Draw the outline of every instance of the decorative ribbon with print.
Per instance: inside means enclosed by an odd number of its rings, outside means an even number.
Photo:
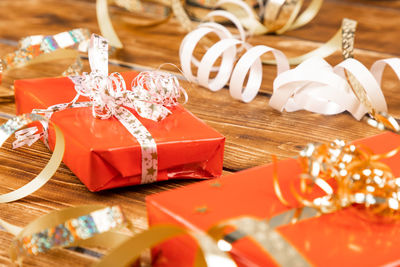
[[[181,44],[179,52],[182,70],[187,79],[213,91],[217,91],[221,89],[229,82],[229,88],[231,96],[244,102],[251,102],[257,94],[261,86],[262,78],[262,65],[261,56],[268,52],[272,52],[275,57],[274,63],[277,64],[277,70],[278,76],[285,76],[289,68],[289,63],[298,62],[299,59],[303,60],[310,56],[318,55],[324,49],[311,52],[301,57],[289,59],[280,51],[270,47],[262,45],[252,46],[246,42],[246,33],[237,17],[227,11],[217,10],[209,13],[205,19],[211,19],[214,17],[223,17],[227,19],[235,25],[238,31],[238,35],[233,35],[229,30],[220,24],[212,22],[201,23],[197,28],[185,36]],[[342,46],[343,55],[345,58],[352,55],[354,46],[354,35],[356,22],[347,19],[343,21],[343,29],[342,38],[336,38],[335,41],[340,43],[336,44]],[[194,57],[194,52],[201,40],[210,34],[216,34],[220,40],[210,47],[208,49],[200,61]],[[194,76],[192,72],[192,64],[197,67],[197,76]],[[220,66],[214,68],[214,65],[221,56],[221,61]],[[237,56],[244,48],[246,51],[237,61]],[[247,73],[248,75],[247,85],[244,87]],[[212,72],[216,73],[215,77],[211,78]],[[221,3],[228,2],[232,0],[226,0]]]
[[[117,73],[108,74],[108,44],[107,40],[100,36],[93,34],[90,42],[89,51],[89,61],[91,69],[91,73],[85,73],[81,76],[69,76],[74,83],[77,94],[70,103],[66,103],[54,105],[46,109],[36,109],[32,111],[35,113],[43,114],[49,119],[54,112],[60,111],[68,108],[85,107],[91,107],[93,116],[97,118],[106,119],[113,117],[117,118],[120,122],[139,143],[141,148],[142,158],[142,169],[141,184],[150,183],[156,181],[158,168],[158,161],[157,146],[155,141],[151,134],[134,114],[126,108],[134,109],[141,117],[155,121],[159,121],[163,119],[171,113],[168,108],[177,105],[181,92],[187,100],[187,94],[173,75],[157,71],[153,72],[142,72],[135,78],[132,84],[132,90],[127,90],[125,82],[121,75]],[[77,102],[80,95],[89,98],[90,102]],[[28,138],[24,134],[25,139],[21,143],[28,142]],[[45,130],[45,140],[47,133]]]
[[[1,60],[1,68],[4,72],[12,69],[19,68],[32,64],[54,60],[70,58],[75,58],[78,60],[64,72],[65,76],[73,74],[78,75],[82,67],[78,52],[86,52],[90,35],[87,29],[80,28],[69,31],[47,36],[39,35],[29,36],[20,40],[18,50],[8,54]]]
[[[53,153],[47,164],[39,174],[27,184],[11,192],[0,195],[0,203],[5,203],[15,201],[31,194],[43,186],[54,174],[57,170],[62,160],[64,152],[64,138],[60,129],[54,124],[53,124],[56,140]],[[35,122],[39,122],[47,126],[49,122],[46,118],[36,114],[24,114],[8,120],[7,122],[0,126],[0,146],[2,146],[7,139],[14,133],[23,127]],[[40,135],[33,135],[37,131],[30,128],[27,130],[22,130],[18,136],[17,134],[17,140],[13,143],[13,147],[18,147],[21,141],[20,139],[26,137],[26,143],[30,145],[36,140],[32,141],[28,136],[32,136],[35,138],[40,138]]]
[[[131,236],[114,231],[125,226],[131,226],[125,218],[119,206],[108,207],[97,205],[83,206],[68,208],[58,211],[54,211],[33,221],[23,228],[18,227],[0,219],[0,226],[15,237],[10,248],[10,257],[13,262],[22,265],[23,259],[27,256],[41,254],[53,249],[58,248],[77,246],[99,246],[109,248],[116,246],[128,239]]]
[[[44,253],[52,249],[76,246],[91,247],[101,247],[111,249],[110,253],[92,265],[97,267],[108,266],[126,266],[136,261],[143,250],[154,246],[173,237],[188,234],[198,243],[201,249],[197,250],[194,266],[199,267],[217,267],[222,266],[233,267],[237,266],[230,257],[219,249],[212,238],[203,232],[194,232],[181,227],[165,225],[154,226],[147,230],[134,236],[116,231],[126,226],[132,232],[132,224],[125,218],[119,206],[106,207],[98,205],[89,205],[69,208],[52,212],[33,221],[24,228],[17,227],[0,219],[0,225],[8,232],[15,236],[10,251],[11,260],[15,263],[22,265],[24,257]]]

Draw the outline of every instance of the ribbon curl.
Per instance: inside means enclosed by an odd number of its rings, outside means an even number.
[[[141,117],[155,121],[160,121],[172,112],[168,109],[178,104],[178,98],[183,94],[186,100],[187,94],[173,75],[156,71],[141,73],[134,79],[132,90],[128,90],[124,80],[119,72],[108,75],[108,44],[107,40],[100,36],[93,34],[90,41],[89,52],[89,62],[92,71],[81,76],[70,76],[70,78],[75,85],[75,89],[77,93],[72,102],[54,105],[45,109],[36,109],[32,112],[43,114],[49,119],[54,112],[64,110],[68,108],[87,107],[91,107],[93,116],[102,119],[117,118],[132,135],[136,138],[140,145],[142,154],[142,176],[141,183],[150,183],[157,180],[158,162],[157,146],[154,139],[151,134],[129,109],[133,109]],[[85,102],[77,102],[80,96],[86,96],[91,101]],[[45,142],[46,144],[47,130],[45,127]]]
[[[394,176],[389,166],[379,160],[392,157],[400,152],[400,147],[383,154],[374,154],[367,148],[347,143],[341,140],[336,140],[329,144],[316,145],[310,144],[301,152],[299,160],[303,170],[300,176],[300,183],[301,193],[306,194],[312,191],[317,187],[323,190],[327,195],[309,200],[294,191],[293,192],[299,202],[304,206],[313,208],[322,213],[331,213],[353,205],[359,205],[374,214],[391,218],[400,218],[400,179]],[[330,182],[335,181],[336,185],[332,186]]]
[[[95,267],[110,266],[126,266],[136,261],[140,256],[141,252],[173,237],[188,234],[198,243],[201,249],[197,250],[194,266],[199,267],[213,267],[224,266],[235,267],[236,265],[227,254],[219,250],[213,239],[204,233],[198,231],[194,232],[181,227],[166,225],[158,225],[134,236],[117,231],[124,227],[133,232],[132,225],[122,212],[121,208],[117,206],[107,207],[96,205],[73,207],[51,212],[33,221],[24,228],[17,227],[0,219],[0,225],[8,232],[15,236],[10,249],[10,259],[21,266],[25,257],[31,255],[37,255],[53,249],[75,246],[108,248],[112,250],[99,261],[91,265]]]
[[[231,0],[227,1],[209,1],[207,8],[216,8],[221,7],[230,13],[238,17],[241,23],[251,34],[262,34],[271,33],[282,34],[287,31],[299,28],[309,23],[317,14],[322,5],[323,0],[312,0],[307,7],[301,12],[303,4],[303,0],[269,0],[265,5],[264,1],[258,1],[258,12],[253,9],[249,4],[244,1],[236,0]],[[139,0],[97,0],[96,4],[97,18],[102,35],[108,39],[113,47],[118,48],[122,48],[123,46],[112,25],[108,10],[108,5],[113,3],[129,11],[142,12],[143,6]],[[196,9],[189,10],[190,17],[186,11],[189,6],[184,4],[181,0],[150,0],[147,2],[160,4],[169,9],[169,14],[164,18],[148,23],[141,25],[146,27],[158,25],[167,21],[174,15],[183,28],[188,32],[194,29],[195,25],[190,18],[194,16],[196,20],[203,20],[204,16],[199,13]],[[199,6],[197,3],[193,5]]]
[[[381,87],[383,71],[386,66],[390,66],[400,80],[400,58],[395,58],[385,59],[376,61],[369,70],[360,62],[352,58],[349,58],[334,67],[333,67],[321,58],[311,58],[295,68],[277,76],[274,82],[274,89],[273,94],[270,100],[270,106],[280,111],[285,110],[289,112],[295,111],[303,109],[309,111],[326,115],[336,114],[346,111],[350,112],[357,120],[365,119],[369,125],[382,129],[387,129],[395,132],[399,132],[400,128],[396,119],[388,114],[388,110],[385,98]]]
[[[196,83],[213,91],[217,91],[221,89],[229,82],[229,90],[232,97],[241,100],[246,103],[252,101],[257,94],[261,86],[262,80],[262,63],[261,56],[271,51],[276,59],[270,62],[277,64],[277,74],[284,82],[290,83],[286,80],[293,79],[293,72],[297,72],[301,69],[303,75],[306,69],[317,62],[305,63],[296,70],[290,70],[289,63],[298,63],[298,59],[304,60],[309,57],[320,54],[317,50],[309,53],[301,57],[289,59],[279,50],[263,45],[251,46],[246,40],[246,33],[240,20],[231,13],[221,10],[209,12],[205,19],[212,19],[215,17],[223,17],[229,20],[237,28],[238,34],[234,35],[225,27],[220,24],[213,22],[208,22],[200,24],[197,28],[185,36],[180,47],[179,54],[182,68],[184,75],[188,80]],[[344,20],[343,25],[342,42],[337,37],[342,46],[342,51],[344,58],[349,57],[353,54],[354,34],[356,25],[356,21]],[[210,34],[216,34],[220,40],[211,46],[206,52],[200,61],[194,57],[194,52],[199,43]],[[287,98],[291,96],[293,89],[289,93],[288,89],[274,90],[278,96],[273,96],[272,105],[278,109],[282,109],[283,102],[287,101]],[[337,94],[333,92],[335,84],[342,81],[338,78],[333,82],[332,78],[328,81],[323,81],[324,84],[334,83],[329,91],[334,98]],[[317,66],[312,66],[318,70],[321,66],[323,70],[327,68],[323,63],[318,62]],[[197,76],[193,75],[192,70],[192,64],[197,67]],[[226,0],[218,2],[219,6],[234,0]],[[218,67],[214,67],[215,64],[220,57],[222,61]],[[332,107],[333,111],[327,111],[328,113],[337,112],[338,107]],[[304,79],[307,83],[307,77],[295,76],[298,79]],[[318,79],[318,77],[313,78],[313,74],[309,72],[310,79]],[[304,86],[299,84],[296,88],[300,89]],[[244,85],[248,73],[247,86]],[[296,110],[296,106],[292,105],[294,107],[288,109]],[[211,78],[213,72],[217,74]],[[241,53],[243,49],[246,53]],[[326,72],[330,72],[329,68]]]
[[[65,145],[64,137],[60,129],[54,124],[53,124],[55,132],[56,141],[53,153],[47,164],[37,176],[25,185],[11,192],[0,195],[0,203],[6,203],[18,200],[31,194],[42,187],[54,175],[62,161]],[[14,133],[23,127],[32,123],[33,122],[39,122],[47,126],[49,122],[45,117],[32,113],[30,114],[25,114],[12,118],[2,125],[0,127],[0,146]],[[42,135],[36,134],[37,128],[35,127],[22,130],[22,132],[16,133],[17,139],[13,144],[13,148],[15,148],[25,144],[29,145],[35,142]]]
[[[0,71],[5,72],[12,69],[19,68],[32,64],[53,60],[57,60],[69,58],[75,58],[76,62],[69,67],[63,74],[65,76],[73,74],[77,75],[81,71],[82,67],[79,56],[79,52],[86,52],[89,39],[89,31],[86,29],[80,28],[78,29],[74,29],[69,31],[47,36],[39,35],[29,36],[24,38],[19,41],[19,45],[17,50],[4,56],[0,61]]]
[[[300,208],[293,208],[285,212],[266,219],[260,219],[249,216],[238,217],[219,222],[208,230],[208,234],[213,237],[224,251],[231,251],[233,243],[244,237],[250,237],[281,266],[313,266],[307,260],[276,228],[285,225],[316,217],[322,214],[332,213],[353,206],[362,210],[370,219],[376,217],[383,221],[391,221],[400,219],[400,178],[394,176],[389,166],[380,161],[392,157],[400,152],[400,147],[382,154],[373,154],[369,148],[358,145],[349,144],[340,140],[336,140],[328,144],[310,144],[300,152],[299,162],[302,169],[299,182],[300,192],[296,192],[292,183],[291,192],[300,204]],[[279,186],[279,178],[277,166],[274,159],[273,183],[276,196],[284,206],[293,207],[285,198]],[[315,193],[318,188],[326,195],[310,198],[310,194]],[[230,233],[226,234],[226,226],[230,229]]]

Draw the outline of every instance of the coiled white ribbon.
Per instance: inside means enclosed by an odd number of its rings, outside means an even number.
[[[239,20],[229,12],[219,10],[208,13],[207,18],[211,18],[214,16],[222,16],[230,20],[237,28],[239,33],[236,37],[227,29],[221,25],[213,22],[208,22],[200,24],[198,28],[186,35],[181,44],[179,52],[182,70],[185,76],[188,80],[199,84],[213,91],[217,91],[223,88],[230,79],[229,86],[230,93],[233,98],[248,102],[252,101],[257,94],[261,85],[262,79],[262,64],[260,56],[271,51],[276,59],[278,75],[290,69],[288,60],[282,52],[273,48],[264,45],[252,46],[245,41],[246,34]],[[208,49],[199,62],[193,55],[195,48],[203,37],[212,33],[216,34],[220,40]],[[245,49],[246,51],[237,62],[238,48],[239,44],[241,49]],[[213,67],[219,57],[222,57],[221,63],[218,68]],[[195,77],[192,71],[192,64],[197,66],[197,74]],[[215,77],[211,79],[211,72],[217,72]],[[244,84],[248,73],[247,85],[244,88]]]
[[[270,102],[270,106],[280,111],[285,110],[289,112],[295,111],[303,109],[313,112],[327,115],[340,113],[344,111],[349,111],[358,121],[367,113],[372,114],[376,112],[380,112],[387,113],[387,104],[381,88],[382,75],[385,67],[390,66],[400,80],[400,58],[395,58],[385,59],[376,61],[369,70],[360,62],[354,59],[350,58],[333,67],[321,58],[313,58],[304,62],[295,68],[282,74],[278,75],[274,82],[274,90]],[[355,79],[352,80],[348,75],[352,75]]]

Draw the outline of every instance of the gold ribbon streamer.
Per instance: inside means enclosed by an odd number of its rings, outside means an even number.
[[[47,183],[57,170],[62,160],[64,152],[65,143],[63,135],[60,129],[52,122],[55,132],[56,141],[53,153],[49,161],[42,171],[31,181],[20,188],[8,193],[0,195],[0,203],[5,203],[15,201],[25,197],[31,194],[42,187],[43,185]],[[5,124],[0,126],[0,146],[16,131],[29,124],[36,121],[47,123],[50,122],[45,118],[36,114],[24,114],[8,120]]]
[[[353,46],[344,47],[343,44],[346,43],[354,42],[354,34],[349,36],[348,31],[344,31],[345,28],[351,27],[354,31],[357,24],[357,22],[353,20],[348,19],[344,18],[342,22],[342,26],[329,41],[320,47],[312,51],[297,57],[288,58],[291,65],[297,65],[309,58],[314,57],[319,57],[324,58],[332,54],[337,50],[341,50],[344,58],[346,58],[353,53],[352,50]],[[276,60],[262,60],[262,64],[276,64]]]
[[[108,2],[109,2],[113,1],[103,0],[96,0],[96,8],[97,20],[102,34],[109,42],[111,46],[116,48],[121,49],[123,46],[116,33],[112,25],[109,14],[108,9]]]
[[[187,234],[191,235],[197,242],[202,250],[197,250],[194,266],[198,267],[209,266],[237,266],[230,257],[219,249],[211,238],[204,233],[197,232],[195,233],[179,226],[167,225],[159,225],[152,227],[148,230],[141,233],[124,242],[118,247],[113,250],[98,263],[93,265],[96,267],[102,267],[111,266],[118,267],[126,266],[138,259],[142,251],[147,248],[150,248],[171,238],[182,235]]]
[[[252,15],[245,11],[241,3],[236,4],[233,2],[223,3],[221,7],[235,15],[241,22],[245,28],[253,34],[258,35],[270,33],[282,34],[290,30],[294,30],[307,24],[316,16],[322,6],[323,0],[312,0],[306,9],[300,14],[301,9],[303,5],[303,0],[269,0],[266,5],[263,14],[263,23],[260,21],[262,20],[250,6],[247,7],[251,9]],[[248,4],[244,3],[242,4],[246,5]]]
[[[296,29],[310,22],[317,14],[324,0],[312,0],[306,9],[299,15],[304,0],[288,0],[282,1],[270,0],[265,9],[264,20],[264,24],[271,25],[268,27],[265,26],[255,18],[256,16],[253,9],[254,17],[250,17],[240,6],[230,3],[224,3],[220,6],[239,18],[244,27],[248,29],[253,34],[262,34],[274,32],[278,34],[282,34],[286,31]],[[107,38],[112,46],[119,49],[124,47],[113,27],[109,14],[108,5],[113,3],[130,11],[140,11],[140,2],[133,0],[96,0],[96,11],[98,23],[103,36]],[[171,9],[181,26],[188,32],[194,30],[194,24],[190,19],[181,0],[148,0],[147,2],[157,3]],[[164,18],[145,24],[139,25],[147,27],[158,25],[169,20],[171,14]]]
[[[123,45],[118,36],[112,24],[109,13],[108,6],[114,3],[130,11],[140,11],[135,8],[131,9],[130,7],[132,1],[128,0],[127,1],[109,0],[96,0],[96,11],[98,24],[102,35],[108,40],[110,44],[113,48],[122,49]],[[183,7],[179,0],[172,0],[165,3],[162,1],[156,1],[160,4],[172,9],[174,13],[179,14],[178,20],[186,30],[189,30],[188,22],[191,23],[191,22],[183,8]],[[167,21],[171,18],[172,14],[170,11],[169,14],[164,18],[154,21],[147,23],[136,24],[136,26],[147,27],[155,26],[163,23]]]

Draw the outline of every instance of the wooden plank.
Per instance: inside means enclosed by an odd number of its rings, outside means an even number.
[[[311,141],[326,142],[336,138],[343,138],[349,140],[370,136],[380,132],[363,123],[355,121],[348,113],[334,116],[322,116],[307,112],[279,113],[268,106],[269,96],[272,92],[272,83],[275,76],[275,67],[265,66],[262,93],[249,105],[231,99],[227,89],[214,93],[200,87],[183,83],[189,94],[190,98],[186,107],[197,116],[226,136],[226,149],[224,161],[225,174],[270,162],[270,155],[274,154],[281,158],[295,156],[302,146]],[[63,163],[53,179],[36,193],[20,201],[1,206],[0,217],[23,226],[39,216],[56,209],[83,204],[119,204],[138,231],[147,228],[146,212],[144,200],[147,195],[185,185],[195,181],[174,181],[110,190],[98,193],[90,193],[71,172]],[[255,37],[250,40],[253,44],[266,44],[282,49],[289,55],[297,55],[317,47],[334,33],[340,23],[340,17],[352,12],[361,18],[361,26],[358,36],[356,56],[369,66],[374,60],[399,54],[398,48],[394,41],[387,38],[392,22],[388,22],[390,18],[394,18],[399,11],[395,8],[379,7],[361,3],[354,0],[349,3],[331,0],[326,2],[317,19],[308,26],[285,36],[265,36]],[[95,18],[94,1],[79,0],[63,1],[48,0],[36,1],[22,0],[18,1],[4,0],[0,2],[0,50],[2,54],[13,50],[12,43],[22,37],[33,34],[51,34],[77,27],[87,27],[94,31],[99,31]],[[180,64],[177,56],[179,45],[184,33],[175,20],[155,28],[133,28],[123,22],[133,15],[113,7],[112,14],[114,22],[126,48],[117,55],[119,60],[136,63],[152,68],[166,62]],[[0,150],[0,193],[7,192],[25,183],[41,170],[50,155],[45,147],[38,143],[29,148],[22,148],[16,151],[11,150],[9,140],[6,146]],[[57,76],[64,70],[68,62],[52,62],[9,72],[5,75],[2,91],[7,92],[14,79]],[[87,266],[94,259],[72,252],[61,251],[26,260],[26,266],[49,266],[56,262],[68,266]],[[400,97],[397,93],[399,83],[391,71],[385,74],[384,86],[390,109],[393,114],[400,116]],[[13,238],[8,234],[0,231],[0,264],[9,265],[7,250]],[[11,102],[0,106],[0,112],[14,113],[15,105]],[[340,53],[328,58],[329,63],[335,64],[340,61]],[[367,20],[367,10],[373,15],[374,27]],[[379,28],[385,39],[375,41]],[[127,69],[113,66],[110,71],[121,71]],[[398,25],[393,25],[394,34],[400,30]],[[365,33],[361,31],[363,23],[369,32]],[[389,42],[382,48],[383,41]],[[14,30],[8,30],[11,24]],[[381,21],[386,17],[388,21]]]

